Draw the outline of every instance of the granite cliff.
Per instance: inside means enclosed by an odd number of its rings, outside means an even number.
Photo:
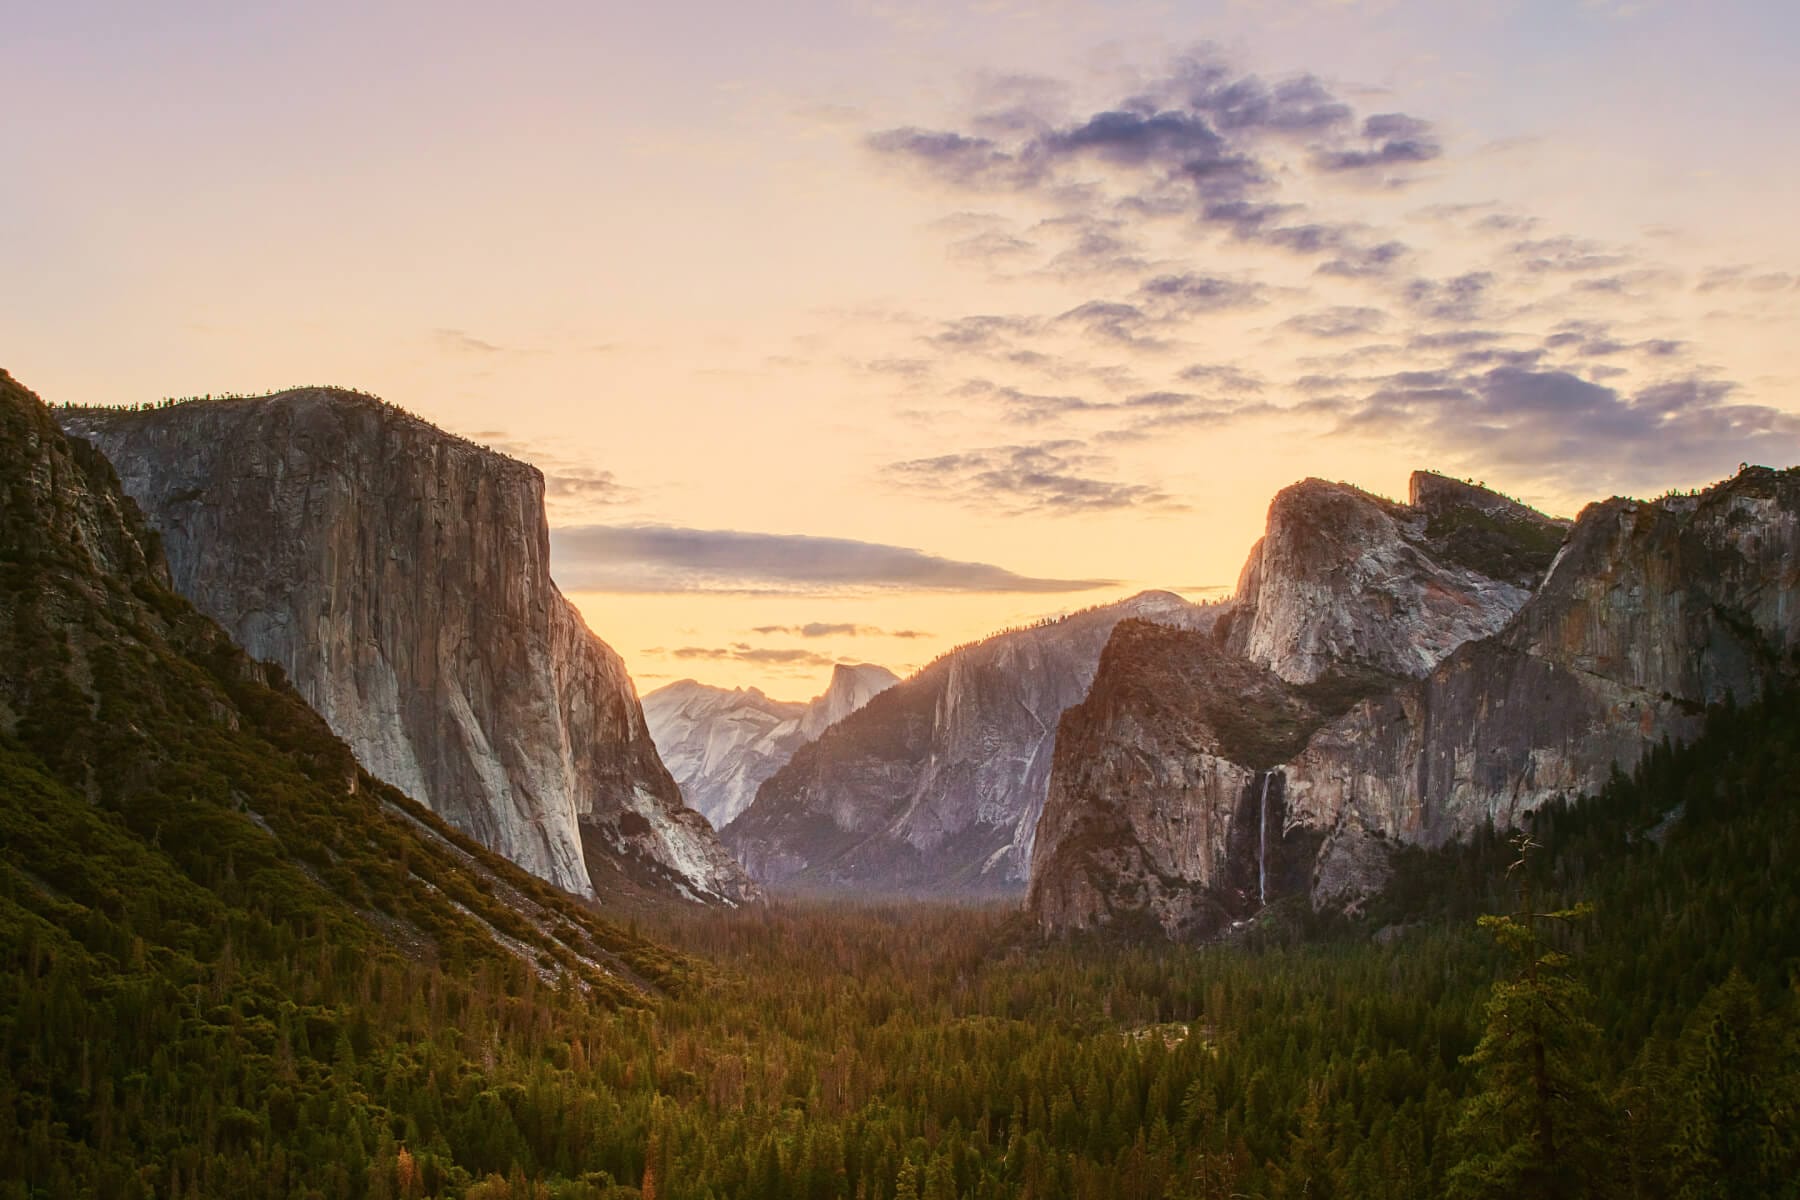
[[[364,769],[272,665],[256,661],[173,590],[159,539],[100,452],[60,431],[52,411],[0,369],[0,876],[0,910],[11,946],[53,945],[58,970],[80,972],[62,1008],[119,995],[177,994],[203,970],[214,982],[214,999],[240,985],[247,1008],[279,1004],[286,1013],[322,1012],[319,989],[333,964],[385,959],[465,982],[479,969],[500,978],[566,982],[578,993],[630,1003],[683,975],[680,961],[482,847]],[[185,1053],[193,1063],[216,1048],[233,1055],[242,1043],[207,1036],[231,1027],[190,1018]],[[121,1035],[149,1060],[168,1040]],[[96,1007],[94,1029],[114,1033],[111,1009]],[[325,963],[315,976],[296,958]]]
[[[1214,640],[1122,625],[1109,646],[1088,699],[1065,716],[1033,869],[1030,907],[1044,929],[1147,928],[1177,939],[1200,938],[1284,895],[1306,895],[1315,906],[1350,907],[1384,880],[1389,845],[1434,844],[1509,823],[1552,797],[1590,793],[1662,737],[1690,737],[1706,705],[1754,695],[1790,663],[1800,635],[1800,472],[1753,468],[1701,494],[1643,502],[1617,498],[1586,508],[1547,564],[1549,522],[1494,496],[1415,476],[1411,523],[1426,509],[1417,585],[1346,586],[1329,601],[1294,580],[1366,579],[1371,537],[1392,549],[1384,523],[1369,516],[1275,537],[1301,506],[1278,499],[1238,601]],[[1529,595],[1484,636],[1489,603]],[[1271,587],[1268,546],[1283,543],[1294,548]],[[1464,587],[1454,609],[1443,607],[1445,574]],[[1288,610],[1245,620],[1275,594]],[[1306,522],[1334,509],[1307,505]]]
[[[826,691],[808,703],[775,701],[755,688],[723,689],[684,679],[644,695],[643,706],[649,732],[688,804],[721,829],[750,805],[760,785],[788,761],[799,748],[897,682],[898,678],[885,668],[870,664],[837,664]]]
[[[1227,648],[1293,683],[1309,682],[1330,671],[1370,671],[1397,676],[1420,676],[1461,643],[1496,632],[1526,601],[1562,539],[1567,525],[1485,489],[1420,471],[1411,477],[1409,504],[1401,505],[1345,484],[1309,479],[1281,491],[1271,504],[1265,536],[1252,549],[1237,588],[1232,612],[1222,623]]]
[[[1189,604],[1170,593],[1151,592],[1030,628],[1010,631],[949,653],[828,729],[763,784],[754,801],[723,833],[757,880],[799,889],[949,895],[1017,894],[1023,888],[1049,776],[1056,724],[1063,710],[1085,696],[1106,640],[1119,622],[1134,617],[1188,627],[1208,627],[1218,610]]]
[[[587,628],[550,579],[542,476],[534,468],[460,439],[370,397],[325,388],[254,398],[192,402],[145,410],[61,409],[63,427],[101,449],[161,537],[174,586],[255,657],[276,663],[371,773],[415,798],[482,843],[568,891],[587,896],[640,887],[697,900],[738,903],[756,893],[703,818],[684,805],[649,736],[635,691],[619,657]]]

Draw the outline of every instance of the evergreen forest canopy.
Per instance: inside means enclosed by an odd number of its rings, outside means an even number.
[[[1595,798],[1535,814],[1525,855],[1502,833],[1438,851],[1401,850],[1396,882],[1355,920],[1316,918],[1301,899],[1276,903],[1235,943],[1199,947],[1043,941],[1008,911],[789,905],[745,913],[683,912],[622,929],[491,856],[368,776],[277,675],[249,661],[162,582],[152,536],[97,453],[63,438],[34,396],[0,379],[0,1197],[603,1197],[916,1200],[1004,1197],[1752,1197],[1800,1195],[1800,691],[1716,711],[1694,745],[1661,748]]]

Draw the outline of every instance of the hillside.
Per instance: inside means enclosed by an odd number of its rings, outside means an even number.
[[[0,372],[0,947],[1,1180],[30,1181],[36,1195],[341,1194],[409,1143],[419,1168],[446,1182],[515,1156],[493,1111],[502,1088],[544,1071],[608,1011],[684,986],[692,967],[484,849],[366,772],[272,667],[251,660],[170,588],[158,541],[97,451],[64,437],[38,399]]]

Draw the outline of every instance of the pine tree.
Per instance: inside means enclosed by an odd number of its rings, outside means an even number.
[[[1794,1195],[1800,1182],[1800,1160],[1796,1159],[1792,1109],[1783,1103],[1782,1091],[1791,1091],[1795,1076],[1780,1031],[1764,1012],[1755,991],[1736,971],[1723,983],[1708,992],[1680,1040],[1680,1062],[1674,1081],[1676,1132],[1672,1149],[1680,1200],[1724,1200],[1728,1198]]]
[[[1592,911],[1585,905],[1541,914],[1533,908],[1529,856],[1538,846],[1523,834],[1515,843],[1521,855],[1510,870],[1519,879],[1520,911],[1511,915],[1483,915],[1478,921],[1519,964],[1513,977],[1496,984],[1488,1002],[1485,1034],[1465,1061],[1476,1067],[1481,1087],[1465,1102],[1455,1133],[1466,1153],[1448,1175],[1451,1194],[1468,1199],[1530,1196],[1542,1200],[1569,1200],[1608,1194],[1606,1141],[1608,1108],[1589,1060],[1599,1032],[1586,1014],[1591,1002],[1585,987],[1571,975],[1569,957],[1547,945],[1539,931],[1541,921],[1576,921]]]
[[[909,1158],[902,1162],[897,1174],[895,1186],[895,1200],[920,1200],[919,1180],[917,1167]]]

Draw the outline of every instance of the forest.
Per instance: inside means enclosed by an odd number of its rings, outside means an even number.
[[[251,661],[161,581],[151,534],[96,451],[60,439],[41,404],[0,378],[0,924],[0,1197],[561,1198],[565,1200],[987,1200],[991,1198],[1794,1197],[1799,1179],[1800,690],[1718,708],[1691,745],[1660,747],[1594,797],[1539,810],[1520,833],[1492,832],[1461,846],[1399,852],[1395,882],[1353,918],[1315,916],[1300,896],[1276,901],[1231,941],[1196,947],[1118,941],[1044,941],[1014,910],[798,904],[611,920],[494,857],[366,773],[274,668]]]
[[[148,1196],[917,1197],[1783,1196],[1795,1194],[1800,845],[1794,819],[1800,700],[1790,695],[1715,715],[1697,744],[1659,751],[1598,798],[1539,814],[1524,868],[1508,837],[1406,858],[1398,885],[1363,920],[1320,924],[1293,900],[1273,907],[1239,943],[1184,950],[1155,944],[1044,944],[1004,909],[772,907],[766,911],[667,918],[643,931],[678,948],[694,966],[653,1001],[627,1006],[486,962],[465,970],[345,952],[323,936],[208,946],[172,972],[161,948],[115,918],[29,911],[20,866],[8,861],[1,1038],[6,1064],[0,1159],[7,1194]],[[1582,906],[1575,920],[1477,922],[1483,914],[1517,914],[1523,883],[1543,912]],[[1540,1106],[1529,1071],[1532,1020],[1548,1053],[1555,1094]],[[1554,1123],[1558,1161],[1548,1175],[1535,1139],[1540,1118]]]

